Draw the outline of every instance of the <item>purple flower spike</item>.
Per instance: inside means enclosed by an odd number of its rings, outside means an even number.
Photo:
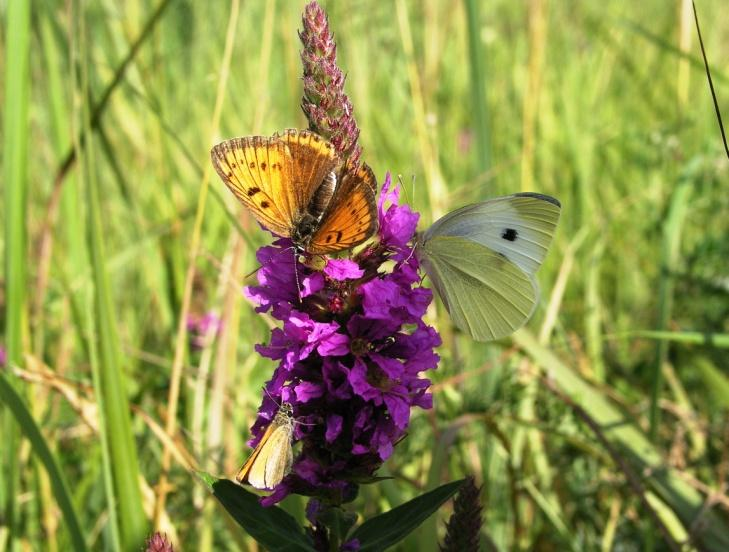
[[[175,552],[171,544],[168,540],[166,536],[156,532],[146,540],[146,552]]]
[[[355,120],[352,105],[344,90],[345,76],[336,64],[336,47],[325,12],[316,1],[312,1],[305,8],[302,21],[303,27],[299,34],[303,47],[301,54],[304,72],[303,81],[304,93],[302,101],[302,108],[308,120],[310,129],[331,141],[337,151],[355,167],[359,164],[361,149],[358,143],[359,129]]]
[[[293,257],[286,239],[260,249],[258,257],[264,266],[258,272],[259,285],[245,291],[260,311],[267,311],[283,325],[273,330],[269,344],[256,346],[259,353],[278,362],[252,430],[251,446],[256,444],[277,411],[276,401],[291,403],[296,422],[293,439],[302,443],[291,473],[261,503],[271,506],[291,493],[311,496],[332,506],[355,499],[359,483],[371,478],[404,436],[411,420],[411,408],[431,408],[430,381],[420,373],[436,368],[440,357],[433,350],[441,344],[437,331],[422,321],[433,294],[421,286],[417,258],[412,253],[418,215],[399,203],[399,191],[387,175],[379,203],[380,243],[360,251],[349,259],[328,259],[321,273]],[[297,275],[299,282],[310,282],[300,301],[296,287]]]

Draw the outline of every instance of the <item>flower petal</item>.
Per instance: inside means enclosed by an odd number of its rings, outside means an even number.
[[[365,271],[359,267],[357,263],[349,259],[329,259],[323,272],[329,277],[336,280],[343,281],[347,279],[355,279],[360,278],[364,275]]]

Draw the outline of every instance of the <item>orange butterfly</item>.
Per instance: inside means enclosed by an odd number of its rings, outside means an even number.
[[[377,230],[378,222],[375,197],[377,184],[372,170],[365,164],[355,169],[339,157],[330,142],[310,131],[290,129],[270,137],[256,136],[232,139],[214,146],[211,152],[212,162],[221,179],[262,225],[280,236],[290,238],[297,249],[314,254],[325,254],[349,249],[365,241]]]

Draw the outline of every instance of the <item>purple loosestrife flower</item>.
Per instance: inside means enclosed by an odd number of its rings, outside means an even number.
[[[190,334],[190,342],[193,348],[198,349],[202,349],[209,345],[212,338],[220,331],[222,324],[220,317],[210,310],[202,316],[193,314],[189,315],[187,321],[187,327]]]
[[[293,438],[303,444],[291,472],[262,503],[275,504],[291,492],[317,497],[331,504],[340,504],[355,499],[359,483],[369,481],[407,431],[412,407],[431,408],[430,381],[420,373],[437,367],[439,356],[432,350],[442,342],[437,332],[421,320],[432,298],[431,291],[420,286],[417,257],[411,253],[419,215],[399,203],[399,190],[387,174],[379,202],[379,242],[346,259],[328,259],[320,272],[294,258],[289,240],[281,239],[258,250],[257,257],[262,266],[258,273],[258,286],[246,288],[246,296],[256,304],[258,312],[268,312],[283,325],[273,330],[269,344],[256,346],[258,353],[279,363],[269,383],[252,432],[251,446],[255,446],[283,401],[292,404],[296,425]],[[301,286],[301,302],[298,295],[296,270]]]
[[[359,129],[354,117],[353,106],[344,91],[345,76],[336,64],[336,45],[329,27],[326,14],[316,1],[311,1],[305,8],[302,20],[303,29],[299,34],[303,47],[301,54],[303,69],[303,81],[304,95],[302,101],[302,108],[308,120],[310,129],[331,141],[335,148],[344,158],[348,158],[354,168],[358,165],[362,147],[358,146]]]
[[[158,531],[151,536],[147,539],[145,552],[174,552],[174,549],[171,544],[166,537],[166,535],[162,535]]]

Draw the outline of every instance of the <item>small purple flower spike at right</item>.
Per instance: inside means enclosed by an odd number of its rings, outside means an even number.
[[[159,533],[155,532],[152,536],[147,539],[145,552],[174,552],[174,549],[171,544],[168,540],[166,536]]]

